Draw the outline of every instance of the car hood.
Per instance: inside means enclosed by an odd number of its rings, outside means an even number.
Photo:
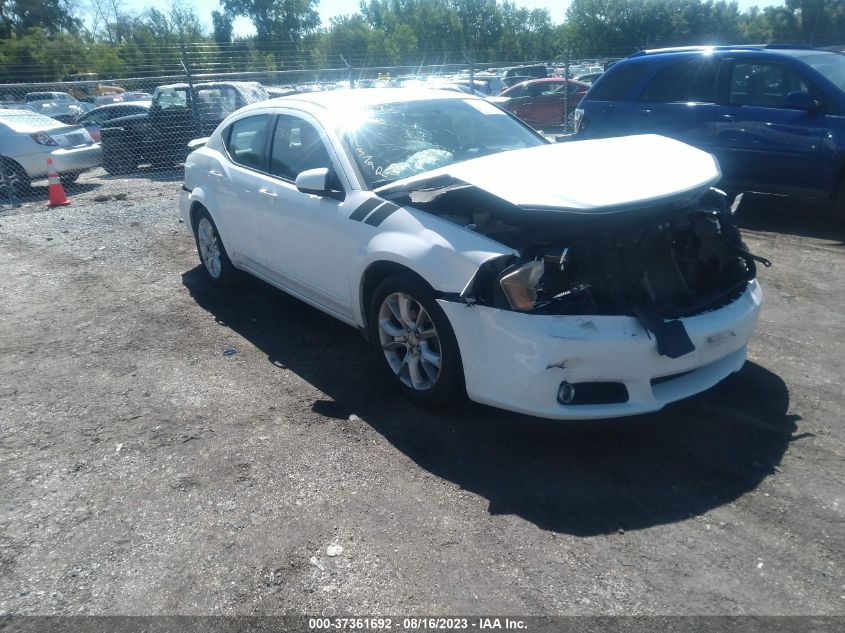
[[[456,163],[395,182],[376,190],[378,194],[389,195],[402,191],[420,190],[447,179],[463,181],[522,208],[552,209],[565,213],[599,213],[609,207],[614,208],[635,206],[699,189],[718,180],[721,175],[717,160],[707,153],[675,140],[656,135],[638,135],[614,138],[566,142],[504,152]]]

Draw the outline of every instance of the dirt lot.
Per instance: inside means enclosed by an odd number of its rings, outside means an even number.
[[[129,179],[83,176],[71,207],[46,210],[42,192],[19,208],[0,207],[0,430],[0,614],[243,614],[270,613],[446,614],[845,614],[845,474],[843,298],[845,294],[845,233],[830,219],[809,216],[801,205],[759,199],[744,219],[751,249],[775,262],[760,274],[768,298],[746,367],[713,390],[653,415],[605,422],[551,423],[464,403],[436,414],[410,405],[379,380],[371,350],[354,330],[256,281],[222,293],[204,284],[190,237],[176,217],[179,173],[147,174]],[[102,193],[129,193],[125,201],[93,202]]]

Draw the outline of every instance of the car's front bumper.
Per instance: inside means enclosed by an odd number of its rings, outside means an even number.
[[[762,301],[762,290],[754,280],[739,299],[719,309],[682,320],[695,347],[694,351],[675,359],[659,355],[655,339],[642,326],[636,318],[624,316],[575,316],[533,315],[439,300],[455,332],[462,358],[468,396],[475,401],[508,410],[551,419],[585,419],[623,416],[655,411],[672,402],[706,390],[743,366],[746,354],[746,347],[755,327]],[[610,404],[560,404],[556,398],[562,381],[577,384],[593,382],[616,382],[625,384],[629,400]]]

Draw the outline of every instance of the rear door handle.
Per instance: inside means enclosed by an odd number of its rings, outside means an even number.
[[[650,109],[642,109],[638,111],[641,112],[639,113],[645,116],[649,116],[652,114],[652,110]]]
[[[721,114],[721,119],[727,122],[733,123],[735,120],[735,116],[730,114],[723,114],[722,116]]]
[[[209,170],[208,173],[209,175],[217,177],[223,177],[223,173],[219,172],[221,171],[213,170]]]
[[[258,191],[262,194],[272,198],[276,198],[277,197],[276,193],[268,189],[264,188],[260,188]]]

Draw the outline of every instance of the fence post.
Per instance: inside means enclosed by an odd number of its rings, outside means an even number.
[[[341,53],[340,58],[346,67],[348,71],[349,83],[351,89],[355,87],[354,82],[354,74],[352,66],[351,66]]]
[[[475,93],[474,84],[474,63],[472,59],[467,54],[465,49],[462,54],[469,65],[469,72],[470,88],[473,94]]]
[[[191,72],[184,41],[180,40],[179,44],[181,53],[181,64],[185,73],[189,91],[190,104],[191,114],[194,125],[195,132],[198,138],[203,137],[200,115],[196,102],[196,93],[194,89]]]
[[[564,67],[564,75],[566,82],[565,86],[564,111],[564,134],[569,134],[569,102],[570,88],[569,79],[570,69],[568,52],[565,52]]]

